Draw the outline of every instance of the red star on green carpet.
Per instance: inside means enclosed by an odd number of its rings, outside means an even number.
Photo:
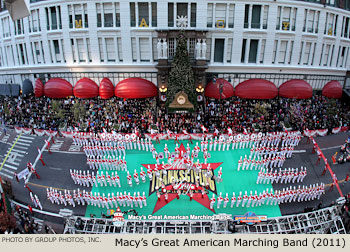
[[[160,170],[166,169],[167,170],[186,170],[185,163],[191,161],[183,156],[187,152],[182,142],[179,149],[179,156],[175,158],[172,164],[161,164],[157,166],[157,169]],[[177,193],[173,192],[173,187],[171,184],[167,184],[164,188],[168,191],[172,191],[168,195],[168,201],[166,201],[163,194],[157,201],[152,214],[156,213],[159,210],[171,202],[177,197]],[[209,198],[207,194],[202,195],[202,193],[198,192],[193,194],[192,199],[210,210],[215,213],[215,209],[210,209],[210,202]],[[218,163],[209,163],[207,164],[201,163],[201,170],[207,169],[209,165],[213,175],[214,175],[214,170],[220,166],[222,162]],[[201,186],[197,186],[193,183],[186,182],[192,190],[200,191],[204,188]],[[156,164],[141,164],[147,169],[155,170]],[[190,195],[187,189],[186,194],[190,199]],[[182,198],[178,200],[183,200]]]

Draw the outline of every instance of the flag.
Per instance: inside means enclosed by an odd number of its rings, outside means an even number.
[[[74,127],[74,130],[77,132],[79,132],[79,129],[76,127]]]
[[[203,126],[205,125],[201,125],[201,128],[203,132],[204,134],[204,132],[208,132],[208,130]]]
[[[247,132],[246,128],[243,128],[243,133],[244,135],[248,135],[248,130]]]
[[[167,131],[168,136],[170,136],[174,133],[172,132],[171,132],[168,128]]]
[[[103,128],[103,131],[106,135],[107,133],[107,132],[105,128]]]
[[[185,130],[183,130],[183,134],[188,135],[189,133]]]
[[[39,153],[40,156],[41,152],[39,148],[37,146],[37,149]]]

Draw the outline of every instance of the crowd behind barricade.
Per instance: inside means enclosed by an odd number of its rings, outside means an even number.
[[[151,125],[160,133],[165,133],[169,130],[175,133],[182,133],[184,129],[189,133],[202,133],[201,126],[203,125],[211,132],[219,131],[225,132],[229,126],[234,132],[242,132],[246,130],[250,132],[258,131],[265,132],[284,131],[286,127],[296,131],[319,129],[329,129],[350,125],[350,106],[341,101],[316,95],[309,99],[295,100],[297,99],[278,98],[267,100],[251,100],[234,97],[220,101],[208,99],[203,106],[198,106],[193,113],[168,113],[164,107],[157,108],[155,98],[139,99],[122,99],[115,97],[108,100],[96,99],[86,99],[70,98],[64,99],[36,98],[32,95],[27,97],[1,97],[0,116],[6,126],[14,126],[38,129],[47,129],[56,130],[65,126],[68,131],[76,129],[87,132],[102,132],[104,129],[109,132],[114,131],[124,133],[131,133],[136,129],[142,133],[149,133]]]

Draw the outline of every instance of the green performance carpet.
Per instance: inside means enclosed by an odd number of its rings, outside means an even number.
[[[191,219],[195,216],[211,215],[223,213],[235,215],[241,215],[249,212],[253,212],[258,215],[266,215],[268,218],[281,216],[281,214],[279,206],[263,205],[256,207],[235,207],[231,208],[232,191],[238,196],[240,191],[244,192],[247,191],[249,196],[250,191],[260,193],[267,189],[271,191],[272,185],[256,184],[258,170],[251,170],[237,171],[237,165],[240,157],[245,155],[249,156],[250,148],[232,150],[231,146],[229,151],[210,151],[211,157],[207,159],[207,163],[222,163],[219,167],[215,169],[214,174],[217,175],[221,166],[222,168],[222,177],[223,181],[219,183],[216,182],[216,199],[221,191],[224,198],[227,192],[230,200],[225,209],[222,202],[220,209],[214,207],[215,213],[208,208],[194,200],[190,201],[190,198],[186,195],[181,195],[179,199],[174,199],[170,202],[153,213],[158,201],[156,193],[152,193],[149,197],[150,187],[150,182],[147,175],[146,182],[143,184],[140,177],[140,184],[136,185],[134,179],[132,188],[127,183],[127,173],[123,171],[117,171],[120,177],[121,187],[100,186],[92,188],[92,193],[99,192],[104,193],[107,197],[108,193],[129,192],[133,196],[135,192],[145,193],[147,200],[147,206],[142,208],[134,207],[139,216],[144,216],[144,219],[164,219],[163,216],[187,216]],[[135,150],[126,150],[126,159],[128,169],[132,177],[135,169],[139,174],[141,166],[146,173],[148,170],[141,165],[155,164],[156,160],[152,156],[151,152]],[[175,148],[174,140],[162,140],[160,144],[153,142],[158,153],[163,152],[166,143],[171,154]],[[94,213],[98,218],[103,213],[108,215],[110,212],[105,208],[101,208],[93,206],[88,206],[86,212],[87,217]],[[200,152],[198,158],[194,158],[194,163],[199,159],[199,163],[204,163],[203,153]],[[197,142],[200,147],[200,142],[194,140],[192,145],[190,143],[191,151],[195,146]],[[186,149],[188,140],[180,141]],[[121,211],[127,211],[131,207],[120,207]],[[209,191],[208,198],[212,197],[213,192]],[[168,162],[165,158],[159,162]],[[107,172],[111,174],[112,170]],[[129,218],[126,214],[124,217]]]

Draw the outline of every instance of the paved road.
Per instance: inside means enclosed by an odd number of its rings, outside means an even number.
[[[73,144],[71,139],[59,138],[55,138],[55,144],[51,145],[52,155],[45,151],[43,155],[43,159],[46,164],[44,167],[39,161],[36,169],[41,178],[37,179],[33,175],[30,181],[29,186],[34,193],[37,194],[43,206],[44,210],[56,213],[58,213],[60,208],[65,208],[72,209],[71,207],[59,206],[51,204],[46,198],[46,187],[71,190],[79,188],[74,183],[70,177],[69,169],[78,169],[87,170],[86,160],[85,156],[80,147]],[[28,191],[24,186],[23,180],[18,183],[12,177],[14,171],[19,172],[24,169],[28,161],[33,163],[38,154],[37,148],[41,149],[44,144],[44,139],[49,137],[43,137],[24,135],[18,135],[13,131],[6,134],[0,134],[0,161],[1,167],[0,174],[3,178],[11,181],[12,185],[13,195],[17,201],[26,204],[30,204],[30,200]],[[308,173],[302,185],[320,184],[322,182],[326,184],[333,183],[328,171],[325,176],[320,176],[324,168],[324,162],[316,166],[317,155],[312,153],[312,145],[307,143],[305,138],[297,148],[299,152],[294,154],[294,158],[287,160],[284,167],[299,168],[302,166],[307,167]],[[316,138],[326,157],[330,160],[335,151],[339,151],[339,146],[344,143],[347,133],[341,133],[339,134]],[[301,212],[306,207],[318,207],[319,201],[313,201],[311,202],[306,202],[282,204],[280,207],[283,215]],[[347,173],[350,173],[350,165],[348,163],[340,165],[331,165],[333,170],[337,175],[339,181],[344,180]],[[338,191],[335,187],[332,192],[327,192],[321,199],[323,206],[327,206],[339,197]],[[78,206],[73,209],[76,215],[85,215],[86,206]],[[346,184],[341,182],[341,188],[344,194],[350,193],[350,181]],[[280,190],[295,184],[274,184],[274,190]],[[80,187],[81,190],[91,190],[84,187]]]

